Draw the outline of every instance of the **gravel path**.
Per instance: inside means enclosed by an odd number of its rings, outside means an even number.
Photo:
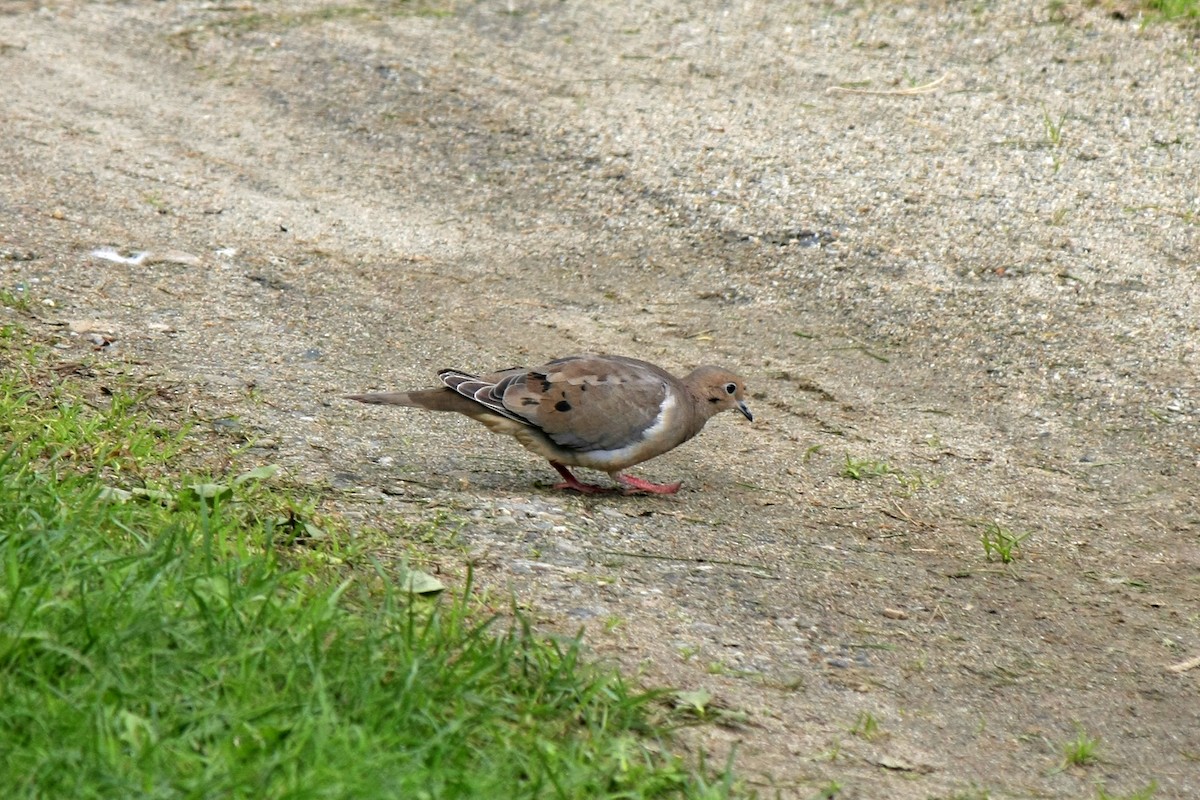
[[[0,17],[0,286],[34,297],[37,317],[67,352],[136,371],[182,411],[198,414],[325,495],[326,511],[396,530],[397,548],[424,547],[452,579],[474,561],[477,578],[496,599],[512,591],[547,631],[585,630],[589,647],[649,681],[709,691],[726,724],[693,730],[687,740],[718,760],[736,743],[738,768],[765,796],[810,797],[837,782],[841,798],[1093,797],[1097,785],[1118,796],[1157,782],[1156,799],[1200,797],[1200,668],[1185,668],[1200,652],[1200,247],[1200,80],[1195,32],[1077,3],[699,2],[428,2],[361,4],[284,0],[268,3],[5,3]],[[672,498],[583,498],[550,492],[553,471],[469,421],[345,403],[344,392],[429,385],[437,368],[530,363],[581,350],[627,353],[681,372],[700,362],[736,365],[749,381],[756,423],[721,416],[697,439],[638,473],[685,486]],[[1063,767],[1063,746],[1082,731],[1101,740],[1099,764]],[[1012,565],[986,559],[980,537],[1027,534]]]

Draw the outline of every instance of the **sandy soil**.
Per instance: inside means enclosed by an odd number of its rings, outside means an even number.
[[[649,681],[709,691],[728,724],[696,730],[689,740],[718,760],[735,743],[738,769],[766,796],[807,797],[837,781],[843,798],[1076,798],[1132,792],[1156,780],[1158,798],[1200,798],[1200,668],[1170,670],[1200,655],[1200,235],[1200,79],[1195,31],[1072,3],[716,2],[574,3],[524,0],[353,4],[284,0],[271,3],[0,3],[0,285],[34,298],[37,329],[58,338],[66,355],[133,367],[171,399],[323,493],[326,511],[396,531],[398,549],[445,519],[445,541],[419,544],[452,579],[474,561],[478,579],[499,597],[512,590],[546,630],[585,630],[590,648]],[[584,498],[554,493],[548,466],[470,422],[340,401],[343,392],[428,385],[438,367],[483,370],[586,350],[641,356],[679,372],[706,361],[736,367],[749,381],[757,422],[723,415],[692,443],[641,468],[641,476],[685,484],[674,498]],[[989,524],[1027,537],[1011,565],[984,557]],[[1064,767],[1062,747],[1082,731],[1101,740],[1098,764]],[[851,732],[869,713],[879,735]]]

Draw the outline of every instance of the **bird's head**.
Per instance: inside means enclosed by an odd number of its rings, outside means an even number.
[[[699,399],[710,416],[725,410],[735,409],[752,422],[753,416],[745,400],[745,383],[739,376],[723,368],[712,366],[702,366],[693,371],[685,380]]]

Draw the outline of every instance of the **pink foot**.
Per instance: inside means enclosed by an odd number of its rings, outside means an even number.
[[[678,482],[670,484],[658,484],[632,476],[615,473],[612,477],[635,492],[642,492],[654,494],[675,494],[680,488],[682,483]]]
[[[551,461],[550,463],[559,473],[565,479],[564,482],[556,484],[552,488],[559,490],[572,490],[577,491],[583,494],[599,494],[611,492],[613,490],[602,486],[580,482],[569,470],[566,466],[558,462]]]

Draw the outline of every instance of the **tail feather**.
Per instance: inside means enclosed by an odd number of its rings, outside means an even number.
[[[388,393],[378,393],[345,395],[343,398],[369,404],[386,404],[410,407],[423,407],[418,401],[414,400],[409,392],[392,392]]]
[[[387,404],[435,411],[458,412],[473,418],[490,412],[478,403],[447,388],[434,389],[405,392],[395,392],[346,395],[345,398],[368,404]]]

